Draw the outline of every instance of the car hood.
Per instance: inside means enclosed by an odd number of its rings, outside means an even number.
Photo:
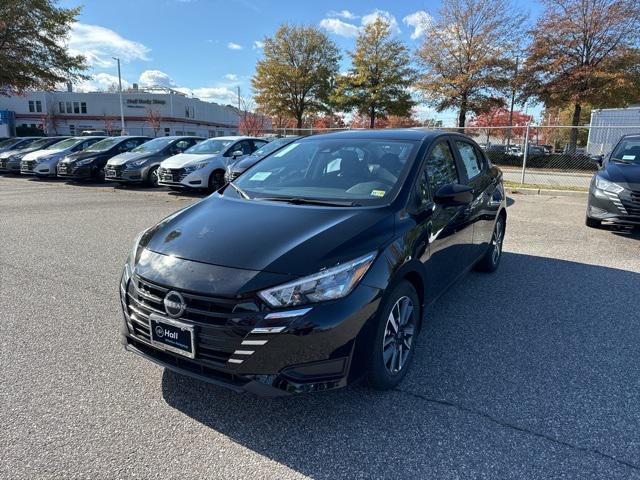
[[[608,180],[620,184],[625,184],[629,187],[634,190],[640,189],[640,165],[636,164],[626,164],[609,162],[602,176]]]
[[[149,231],[141,245],[154,252],[187,260],[232,268],[299,276],[307,275],[378,249],[393,236],[394,219],[388,207],[370,207],[352,208],[292,205],[286,203],[236,199],[215,194],[174,215],[169,217]]]
[[[81,160],[89,158],[98,157],[102,156],[106,154],[106,152],[90,152],[83,151],[79,152],[76,152],[68,155],[61,160],[62,163],[70,164],[75,162]]]
[[[29,160],[35,160],[42,157],[56,155],[64,151],[62,150],[36,150],[24,156],[23,160],[31,161]]]
[[[16,154],[20,153],[20,150],[9,150],[0,153],[0,159],[8,158],[9,157]]]
[[[108,160],[107,164],[116,166],[123,165],[129,162],[139,160],[150,157],[155,155],[157,153],[143,152],[126,152],[117,155]]]
[[[164,168],[182,168],[186,166],[191,163],[194,163],[211,160],[219,156],[219,154],[196,154],[182,153],[170,157],[163,161],[161,165]]]

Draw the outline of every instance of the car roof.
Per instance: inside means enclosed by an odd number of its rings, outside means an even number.
[[[261,139],[256,137],[244,136],[221,136],[217,137],[213,137],[206,139],[209,140],[237,140],[252,139],[263,140]]]
[[[166,136],[154,137],[156,138],[148,137],[153,140],[158,139],[169,139],[173,140],[180,139],[192,139],[190,138],[199,139],[204,139],[204,137],[197,136],[193,135],[176,135],[172,136]]]
[[[305,139],[322,137],[328,139],[366,139],[411,140],[431,140],[436,138],[445,134],[450,135],[457,135],[453,133],[440,130],[429,130],[417,128],[409,129],[376,129],[348,130],[326,134],[314,135],[309,137],[305,137]]]

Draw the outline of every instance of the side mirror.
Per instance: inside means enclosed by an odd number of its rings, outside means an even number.
[[[470,186],[458,184],[447,184],[438,189],[434,197],[435,203],[446,206],[467,205],[473,201],[473,190]]]
[[[240,157],[238,156],[243,156],[244,154],[242,150],[237,150],[232,153],[232,157],[235,158]]]
[[[591,155],[590,158],[597,166],[598,168],[602,168],[604,163],[604,156],[602,155]]]

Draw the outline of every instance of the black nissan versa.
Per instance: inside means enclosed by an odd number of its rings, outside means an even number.
[[[150,140],[150,137],[138,136],[119,136],[117,137],[109,137],[94,144],[82,151],[73,153],[66,156],[58,163],[57,170],[57,176],[74,180],[85,180],[89,179],[101,181],[105,178],[105,166],[108,160],[114,156],[127,152]]]
[[[122,338],[125,348],[172,370],[233,389],[265,395],[275,395],[333,389],[364,376],[375,388],[388,389],[400,382],[412,360],[426,307],[472,266],[489,273],[499,266],[507,217],[501,171],[490,164],[476,143],[461,134],[415,130],[350,131],[304,138],[272,153],[218,192],[170,216],[138,236],[126,264],[120,286],[123,311]]]
[[[592,180],[589,193],[586,220],[586,226],[597,228],[605,224],[612,224],[634,226],[640,229],[640,135],[627,135],[622,138],[607,159],[598,159],[600,169]]]

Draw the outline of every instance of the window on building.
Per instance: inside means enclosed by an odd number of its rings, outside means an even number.
[[[195,118],[195,116],[194,107],[190,106],[187,106],[185,110],[185,114],[186,118]]]
[[[217,136],[224,136],[224,131],[218,131],[217,134]]]
[[[35,112],[35,108],[34,101],[30,101],[28,102],[29,108],[29,112]]]
[[[69,125],[69,131],[72,136],[75,136],[75,125]]]
[[[166,127],[165,129],[164,127],[164,135],[166,136],[170,136],[170,128]]]
[[[80,107],[79,102],[73,102],[74,113],[77,114],[81,113],[80,112]]]
[[[64,104],[64,102],[59,102],[59,112],[61,113],[65,113]]]
[[[42,112],[42,105],[41,101],[37,101],[35,102],[36,112]]]
[[[87,112],[87,107],[86,102],[81,102],[80,107],[81,105],[81,113],[86,114]]]
[[[71,102],[66,102],[66,113],[72,113],[72,106]]]

